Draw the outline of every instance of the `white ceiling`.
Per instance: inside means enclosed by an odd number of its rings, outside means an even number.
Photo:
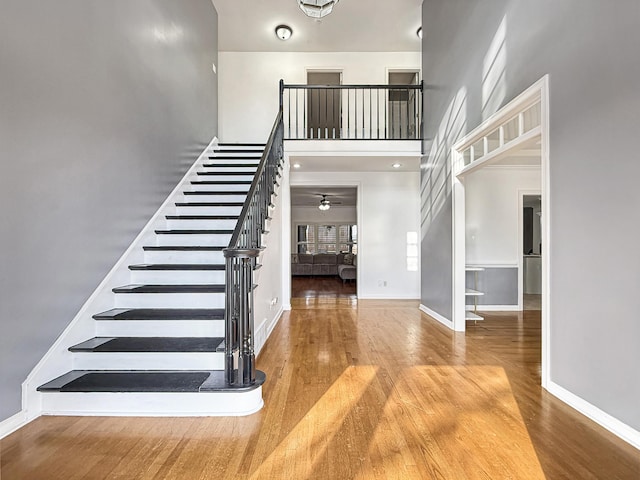
[[[219,14],[219,51],[226,51],[341,52],[397,52],[420,51],[421,44],[416,32],[421,23],[421,0],[341,0],[334,8],[332,13],[320,21],[306,17],[300,9],[296,0],[212,0]],[[289,41],[281,41],[275,35],[275,27],[281,24],[289,25],[294,32]]]
[[[396,156],[366,156],[290,156],[291,164],[300,164],[300,169],[291,169],[292,175],[296,172],[388,172],[390,173],[411,171],[416,172],[420,170],[420,157]],[[395,163],[400,163],[401,167],[396,169],[391,166]]]
[[[332,206],[347,207],[355,207],[357,202],[357,188],[329,187],[291,187],[291,204],[297,206],[307,206],[318,207],[323,195],[326,195]]]

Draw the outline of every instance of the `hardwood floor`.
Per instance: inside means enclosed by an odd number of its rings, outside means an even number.
[[[415,301],[364,301],[319,296],[293,299],[294,310],[284,315],[258,359],[258,366],[269,376],[264,387],[265,409],[245,418],[84,418],[42,417],[1,441],[1,479],[294,479],[575,479],[640,479],[640,453],[540,389],[540,312],[485,314],[486,320],[469,326],[466,335],[454,333],[419,312]]]
[[[345,298],[356,299],[356,281],[350,281],[344,282],[337,276],[292,276],[292,298],[316,298],[320,297]]]

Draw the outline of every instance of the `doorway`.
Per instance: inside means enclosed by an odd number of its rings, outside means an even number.
[[[291,297],[310,299],[347,299],[355,301],[357,297],[357,264],[359,242],[357,216],[357,187],[303,186],[297,187],[292,186],[290,190],[291,206],[291,243],[292,247],[291,270]]]
[[[308,90],[307,95],[307,139],[337,139],[341,138],[341,122],[342,114],[341,110],[342,106],[340,90],[336,88],[332,90],[331,86],[341,85],[342,76],[342,72],[307,71],[307,85],[322,86],[328,88],[313,88]]]
[[[411,89],[395,88],[391,87],[389,91],[387,103],[388,119],[388,130],[390,139],[411,139],[416,138],[417,129],[418,129],[416,112],[419,110],[417,90]],[[399,85],[419,85],[419,71],[388,71],[388,83],[390,86]]]
[[[542,198],[540,194],[529,194],[522,192],[520,202],[522,225],[522,237],[521,286],[521,304],[524,310],[541,310],[542,282],[542,237],[541,233],[542,223]]]
[[[550,347],[549,282],[551,275],[549,258],[553,246],[548,242],[550,225],[549,218],[550,205],[549,188],[549,77],[545,76],[491,116],[475,129],[454,145],[451,156],[453,217],[452,233],[453,239],[453,285],[452,320],[443,319],[443,323],[450,322],[450,327],[457,331],[466,331],[467,278],[466,245],[467,234],[465,206],[466,202],[465,179],[469,174],[503,162],[508,167],[508,157],[518,150],[524,151],[535,149],[540,172],[541,214],[541,243],[545,253],[541,258],[541,312],[541,384],[546,389],[550,376]],[[515,243],[514,251],[523,251],[523,241],[521,236]],[[523,262],[522,254],[513,260]],[[520,217],[522,209],[514,209]]]

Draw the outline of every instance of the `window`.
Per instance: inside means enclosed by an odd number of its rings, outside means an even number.
[[[296,230],[297,234],[297,252],[310,254],[321,253],[348,253],[357,254],[357,225],[349,224],[334,225],[318,224],[303,224],[297,226]]]

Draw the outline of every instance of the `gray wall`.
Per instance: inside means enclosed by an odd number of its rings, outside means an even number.
[[[635,300],[640,283],[640,263],[637,246],[640,230],[637,213],[640,205],[638,146],[637,138],[640,125],[640,63],[637,59],[637,47],[640,43],[640,3],[636,0],[603,1],[594,0],[425,0],[423,6],[423,78],[431,88],[426,97],[427,113],[426,137],[433,139],[454,94],[466,87],[465,116],[467,132],[479,124],[482,118],[482,62],[501,21],[506,18],[506,58],[504,73],[504,97],[493,110],[503,105],[548,72],[550,76],[551,276],[551,380],[634,428],[640,430],[640,327]],[[434,225],[425,224],[423,283],[427,288],[450,276],[450,262],[434,262],[429,256],[450,258],[450,239],[438,233],[451,228],[451,216],[440,216]],[[423,303],[429,307],[431,294],[423,291]]]
[[[475,297],[479,306],[484,305],[494,305],[503,306],[512,305],[516,311],[518,303],[518,269],[511,267],[485,267],[484,271],[474,272],[466,272],[466,287],[485,293],[484,295]],[[466,305],[474,305],[474,297],[466,296]]]
[[[3,0],[0,18],[0,334],[0,422],[20,410],[21,383],[83,304],[217,131],[217,83],[211,64],[217,61],[217,14],[210,0],[117,0],[109,1],[87,0]]]

